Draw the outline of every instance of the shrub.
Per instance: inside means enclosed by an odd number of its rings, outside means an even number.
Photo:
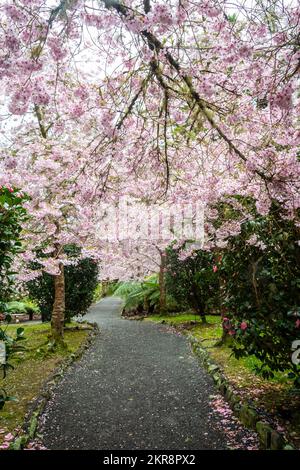
[[[252,218],[241,224],[241,231],[238,235],[230,237],[222,259],[221,276],[224,283],[223,300],[228,312],[226,326],[234,337],[233,352],[237,358],[254,354],[263,363],[258,370],[266,377],[273,377],[273,371],[280,371],[291,370],[291,375],[300,386],[300,367],[291,363],[291,350],[293,341],[300,337],[300,262],[299,229],[294,223],[286,218],[277,205],[273,204],[272,208],[268,215],[262,216],[257,213],[254,206],[251,207]]]
[[[114,295],[115,290],[118,288],[121,283],[116,280],[105,280],[107,281],[102,281],[102,295],[103,297],[110,296]]]
[[[25,348],[20,343],[24,338],[24,330],[22,327],[18,327],[14,335],[10,335],[7,331],[7,327],[3,328],[0,327],[0,341],[5,348],[5,360],[4,364],[0,364],[0,370],[2,373],[4,379],[5,379],[8,369],[12,369],[14,368],[10,362],[14,355],[21,351],[24,351]],[[0,410],[2,409],[7,401],[15,401],[15,398],[7,394],[4,388],[0,387]],[[6,310],[6,304],[0,301],[0,311],[4,312],[5,317],[5,321],[8,325],[11,320],[11,316]]]
[[[130,295],[138,290],[140,290],[141,286],[141,282],[135,281],[120,281],[116,286],[115,290],[113,292],[113,296],[119,297],[125,299]]]
[[[6,303],[6,312],[10,314],[27,314],[31,316],[34,314],[38,314],[39,312],[39,307],[36,305],[31,301],[11,301]]]
[[[219,308],[219,298],[218,296],[219,282],[218,272],[214,272],[216,254],[210,252],[201,250],[195,251],[192,256],[181,259],[180,255],[185,246],[175,249],[170,246],[167,250],[167,261],[166,284],[167,292],[184,308],[192,308],[195,312],[201,316],[201,320],[205,322],[205,314],[210,310],[215,310]]]
[[[160,296],[160,291],[158,279],[158,274],[154,274],[147,276],[142,282],[132,281],[120,282],[115,290],[113,295],[124,299],[125,301],[124,308],[126,312],[132,311],[139,312],[143,312],[148,314],[152,313],[159,308]],[[171,296],[167,296],[167,309],[171,309],[174,310],[174,301]]]
[[[296,386],[300,386],[300,366],[292,363],[292,343],[300,337],[300,239],[299,226],[285,214],[278,203],[273,202],[268,214],[262,215],[257,211],[254,199],[240,196],[229,197],[213,208],[217,213],[211,222],[213,238],[216,229],[225,234],[223,248],[214,252],[196,251],[186,259],[180,260],[180,249],[168,248],[168,254],[166,283],[168,291],[185,307],[187,305],[204,312],[209,308],[220,308],[222,312],[224,332],[228,333],[232,339],[230,345],[236,358],[253,355],[260,360],[255,370],[266,378],[272,378],[275,371],[287,371],[294,380]],[[233,228],[232,235],[229,229],[231,222]]]
[[[95,302],[99,301],[102,297],[102,284],[100,283],[98,283],[93,293],[93,302]]]
[[[99,269],[97,263],[93,260],[89,258],[85,258],[75,262],[77,264],[65,266],[65,318],[67,323],[74,315],[85,315],[94,298],[94,292],[98,284],[98,273]],[[42,275],[35,279],[27,282],[27,289],[30,297],[36,301],[40,308],[43,321],[49,321],[51,317],[52,308],[54,300],[54,277],[48,274],[43,272]],[[78,254],[78,248],[73,246],[67,246],[64,250],[70,258]]]
[[[11,270],[11,265],[15,255],[21,251],[21,238],[22,223],[26,218],[26,212],[23,206],[23,202],[28,198],[14,188],[2,186],[0,189],[0,276],[1,280],[0,285],[0,300],[7,300],[12,291],[14,273]]]

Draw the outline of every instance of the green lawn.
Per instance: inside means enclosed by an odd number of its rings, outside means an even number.
[[[173,325],[178,325],[183,323],[194,322],[198,323],[202,325],[202,323],[199,315],[193,313],[188,312],[184,313],[167,315],[152,315],[145,318],[146,322],[148,320],[157,322],[159,323],[164,322]],[[220,317],[216,315],[208,315],[206,317],[208,324],[220,325]]]
[[[15,368],[14,370],[9,370],[5,379],[0,378],[0,387],[3,387],[9,395],[17,398],[18,402],[8,402],[0,412],[0,443],[2,442],[5,434],[10,432],[15,433],[15,430],[22,425],[29,405],[38,395],[44,383],[51,374],[62,362],[64,358],[77,350],[87,337],[88,330],[66,330],[65,337],[66,349],[60,349],[54,352],[50,352],[47,347],[49,341],[48,336],[50,332],[50,324],[44,324],[32,325],[28,324],[10,325],[7,330],[12,334],[20,326],[24,327],[24,333],[25,339],[22,345],[26,346],[26,351],[18,353],[16,357],[11,361]]]

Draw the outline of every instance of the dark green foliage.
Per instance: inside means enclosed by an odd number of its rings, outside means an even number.
[[[39,309],[33,302],[28,300],[23,300],[25,301],[11,301],[6,303],[6,312],[12,314],[26,314],[30,316],[34,314],[39,314]]]
[[[283,217],[279,207],[274,204],[269,214],[265,216],[257,214],[254,205],[250,208],[253,220],[248,220],[242,224],[241,234],[229,238],[229,244],[224,253],[220,275],[224,283],[223,301],[228,311],[228,316],[235,339],[233,346],[233,351],[236,357],[240,357],[253,354],[262,361],[261,373],[266,377],[273,377],[273,371],[293,370],[295,380],[300,386],[300,367],[291,363],[291,354],[292,342],[300,337],[300,261],[299,230],[293,222]],[[249,243],[250,236],[255,242]],[[245,328],[240,328],[242,321]]]
[[[129,312],[142,313],[147,315],[159,310],[160,298],[160,291],[158,274],[153,274],[146,277],[141,281],[123,281],[118,283],[113,295],[124,299],[124,310],[127,314]],[[178,307],[171,295],[167,294],[166,299],[166,307],[167,311],[172,312],[177,311]]]
[[[21,223],[26,219],[26,212],[22,204],[27,198],[16,189],[12,188],[8,188],[3,186],[4,187],[0,187],[0,299],[7,300],[12,289],[14,273],[11,270],[11,266],[14,256],[21,251],[21,242],[20,238],[21,230]]]
[[[54,299],[54,278],[49,274],[43,272],[42,275],[26,283],[26,287],[28,291],[30,298],[34,299],[37,303],[40,309],[41,315],[43,321],[50,321],[51,315]]]
[[[77,265],[73,266],[67,266],[65,270],[66,294],[66,310],[65,315],[67,320],[69,320],[75,315],[82,315],[86,314],[88,309],[93,301],[94,292],[98,283],[98,274],[99,270],[98,265],[95,261],[89,258],[84,258],[79,261]]]
[[[190,257],[181,261],[179,256],[180,250],[168,249],[168,270],[166,278],[167,290],[185,307],[192,307],[200,313],[220,309],[223,317],[223,328],[232,338],[230,345],[236,358],[247,356],[254,356],[259,359],[261,365],[257,367],[257,372],[268,378],[272,378],[275,371],[288,372],[296,386],[300,386],[300,366],[292,362],[293,342],[300,338],[300,238],[299,227],[283,213],[278,203],[273,202],[268,215],[262,215],[257,212],[254,199],[234,196],[214,207],[219,214],[212,221],[215,230],[230,221],[235,221],[242,228],[239,234],[227,236],[227,247],[212,253],[201,251],[194,252]]]
[[[80,315],[84,315],[93,301],[94,292],[98,284],[98,265],[94,260],[87,258],[75,260],[79,253],[77,247],[71,246],[65,248],[69,258],[74,258],[74,264],[65,266],[65,303],[66,307],[65,314],[66,321],[69,321],[73,316]],[[36,301],[40,308],[43,320],[44,321],[50,320],[54,299],[54,277],[44,272],[41,276],[27,283],[27,289],[30,297]]]
[[[205,313],[218,309],[218,294],[219,282],[218,271],[214,272],[214,267],[216,264],[216,256],[214,253],[200,250],[193,253],[193,255],[181,260],[180,253],[184,247],[177,249],[170,247],[167,250],[167,263],[166,284],[167,292],[184,308],[191,308],[196,312],[205,320]]]
[[[102,298],[103,294],[102,290],[102,286],[101,282],[99,282],[96,287],[93,294],[93,302],[97,302]]]
[[[14,368],[10,362],[10,361],[14,356],[17,353],[25,349],[20,343],[24,338],[24,329],[20,327],[16,332],[14,337],[7,333],[7,329],[4,325],[4,327],[0,327],[0,342],[3,342],[5,346],[6,356],[6,361],[4,364],[0,364],[0,369],[2,372],[2,378],[5,379],[6,375],[8,369],[12,369]],[[2,409],[7,401],[13,401],[16,399],[14,397],[8,396],[4,388],[0,388],[0,410]],[[7,324],[11,322],[11,317],[9,313],[5,313],[6,311],[6,307],[5,303],[1,302],[0,305],[0,309],[5,315],[5,321]]]
[[[125,312],[133,311],[143,313],[152,313],[158,305],[159,301],[160,293],[157,274],[154,274],[147,277],[141,282],[135,281],[119,282],[118,285],[113,294],[114,296],[123,298],[125,302],[124,306]]]
[[[21,251],[21,241],[20,237],[22,228],[21,224],[26,218],[26,212],[23,206],[23,202],[28,198],[14,188],[2,186],[0,189],[0,300],[0,312],[2,316],[4,315],[6,324],[11,321],[11,317],[7,310],[7,304],[2,301],[8,299],[13,290],[13,284],[14,274],[11,270],[11,266],[14,256]],[[0,365],[3,373],[3,378],[5,378],[8,369],[13,367],[9,361],[18,352],[24,349],[20,344],[24,332],[23,328],[18,328],[15,337],[8,335],[6,327],[0,327],[0,341],[5,345],[6,355],[6,363]],[[0,388],[0,411],[7,402],[15,399],[7,395],[4,388]]]
[[[110,296],[114,295],[115,290],[117,289],[120,283],[116,280],[110,280],[108,281],[103,281],[102,284],[102,293],[103,297]]]

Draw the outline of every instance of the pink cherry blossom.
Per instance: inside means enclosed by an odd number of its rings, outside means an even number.
[[[300,135],[296,127],[300,106],[297,90],[297,73],[299,65],[299,51],[295,50],[296,30],[299,20],[299,7],[292,5],[273,5],[281,20],[273,33],[266,25],[255,7],[250,7],[248,14],[237,4],[237,20],[229,21],[232,4],[226,0],[218,5],[212,0],[201,2],[151,2],[150,11],[144,12],[143,3],[136,0],[122,2],[129,13],[121,16],[112,2],[110,9],[102,0],[97,11],[92,2],[69,2],[65,12],[53,16],[51,3],[34,0],[6,1],[0,12],[0,86],[3,99],[1,115],[5,138],[0,159],[0,183],[9,182],[31,196],[26,205],[30,218],[23,227],[27,253],[18,257],[20,275],[33,277],[27,265],[34,259],[35,248],[41,247],[46,257],[37,260],[41,270],[56,274],[59,262],[68,263],[63,254],[55,255],[55,247],[76,242],[83,250],[107,261],[102,270],[106,277],[140,277],[156,270],[160,255],[157,248],[162,249],[171,241],[188,239],[184,233],[158,241],[150,234],[142,244],[138,238],[127,248],[115,241],[108,244],[104,232],[109,220],[102,226],[97,221],[105,219],[105,204],[116,207],[123,194],[155,205],[167,201],[171,205],[187,201],[204,204],[205,250],[227,247],[229,237],[240,233],[242,220],[251,219],[245,211],[239,220],[225,220],[216,228],[214,224],[217,215],[212,206],[233,194],[254,198],[258,214],[268,215],[273,200],[278,201],[290,220],[295,221],[300,204],[300,166],[298,156]],[[252,236],[247,242],[260,250],[268,249],[261,241]],[[133,227],[139,227],[137,210],[131,217]],[[181,259],[194,255],[192,248],[181,252]],[[217,272],[217,263],[212,269]]]
[[[7,450],[10,446],[10,442],[4,442],[0,445],[0,449],[5,450]]]

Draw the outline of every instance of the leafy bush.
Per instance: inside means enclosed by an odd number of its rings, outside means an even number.
[[[39,312],[39,307],[32,302],[28,301],[11,301],[6,303],[6,312],[12,314],[27,314],[29,315],[34,314],[38,314]]]
[[[146,314],[152,313],[159,308],[160,292],[158,278],[158,274],[152,274],[140,282],[134,281],[119,282],[117,287],[113,294],[114,296],[123,298],[125,301],[124,308],[126,312],[132,311],[148,313]],[[167,294],[167,310],[176,311],[176,304],[171,296]]]
[[[98,283],[94,291],[93,296],[93,302],[95,302],[99,301],[102,297],[102,284],[100,283]]]
[[[300,386],[300,367],[291,363],[291,354],[292,342],[300,336],[300,264],[299,228],[282,214],[278,205],[274,204],[269,214],[265,216],[259,215],[256,211],[254,205],[250,206],[252,220],[245,221],[241,226],[241,232],[237,235],[228,238],[229,244],[225,250],[220,268],[220,274],[224,282],[223,301],[227,308],[228,314],[224,325],[234,337],[233,352],[237,358],[244,356],[254,355],[263,363],[258,371],[266,377],[273,377],[273,371],[282,371],[289,370],[296,383]]]
[[[151,313],[158,307],[160,298],[160,292],[157,274],[154,274],[146,277],[144,281],[140,283],[140,287],[138,288],[129,295],[126,300],[125,309],[131,309],[135,308],[138,310],[144,311],[147,313]]]
[[[98,266],[96,262],[88,257],[75,262],[77,264],[65,266],[65,317],[66,321],[70,321],[73,316],[86,314],[89,307],[93,301],[94,296],[94,292],[98,284]],[[42,275],[35,279],[27,282],[27,289],[30,297],[36,301],[40,308],[43,321],[50,321],[54,298],[54,277],[44,272]],[[64,249],[70,258],[78,255],[78,248],[73,246],[69,246]]]
[[[254,356],[259,359],[256,370],[266,378],[272,378],[275,371],[283,372],[287,371],[297,386],[300,386],[300,366],[292,363],[292,344],[300,335],[300,265],[299,226],[287,218],[279,204],[274,201],[268,215],[258,214],[254,199],[235,196],[227,199],[213,208],[217,211],[212,222],[213,227],[212,234],[217,229],[230,234],[224,237],[224,247],[214,252],[196,251],[186,259],[180,259],[180,249],[174,250],[171,246],[168,250],[166,285],[168,290],[183,307],[189,306],[199,310],[200,314],[211,309],[222,311],[224,332],[232,338],[230,345],[236,358]],[[231,236],[228,223],[233,222],[234,229]]]
[[[135,293],[141,289],[141,282],[133,281],[122,281],[124,282],[119,282],[116,286],[115,290],[113,292],[113,296],[123,298],[121,299],[126,299],[131,295]]]
[[[143,282],[132,281],[120,282],[117,287],[113,294],[114,296],[123,298],[125,301],[124,308],[126,312],[133,311],[139,312],[146,311],[148,312],[153,311],[156,305],[159,301],[159,292],[158,279],[157,275],[153,275],[146,278]]]
[[[142,282],[130,281],[119,282],[117,288],[113,291],[113,296],[122,298],[125,301],[124,306],[124,310],[128,313],[129,311],[142,312],[144,305],[144,296]]]
[[[23,202],[28,198],[14,188],[2,186],[0,189],[0,276],[1,280],[0,285],[0,299],[7,300],[12,291],[13,279],[14,274],[11,270],[11,265],[15,255],[21,251],[21,242],[20,237],[22,228],[21,224],[26,218],[26,212],[23,206]]]
[[[27,198],[16,189],[2,186],[0,189],[0,285],[0,311],[5,317],[6,324],[11,321],[11,317],[7,309],[7,304],[2,300],[8,300],[13,290],[13,282],[15,273],[11,271],[11,266],[15,255],[21,251],[22,246],[20,237],[22,228],[22,223],[26,218],[26,212],[22,204]],[[24,349],[20,344],[24,332],[23,328],[18,328],[14,337],[10,336],[5,328],[0,328],[0,341],[5,345],[6,362],[0,365],[3,373],[3,378],[5,378],[7,370],[13,367],[9,361],[13,356],[17,352]],[[5,389],[0,387],[0,411],[7,402],[15,399],[7,395]]]
[[[121,283],[116,280],[112,280],[110,281],[106,281],[102,282],[102,290],[103,296],[110,296],[114,295],[115,290],[119,287],[120,284]]]
[[[25,349],[20,343],[24,338],[24,329],[20,327],[16,331],[15,336],[9,335],[6,327],[4,328],[0,327],[0,341],[4,343],[5,347],[5,351],[6,355],[4,364],[0,364],[0,369],[2,369],[3,379],[5,379],[8,369],[12,369],[14,368],[9,361],[13,358],[15,354]],[[0,410],[2,409],[7,401],[13,401],[16,399],[7,394],[4,388],[0,387]],[[5,313],[5,322],[8,324],[11,320],[11,315],[5,311],[6,307],[4,303],[0,302],[0,310]]]
[[[219,298],[218,296],[219,282],[218,272],[214,272],[216,254],[210,252],[199,250],[194,252],[193,255],[183,259],[180,258],[181,252],[186,246],[183,246],[177,249],[170,247],[167,250],[167,256],[166,289],[183,309],[188,308],[192,308],[205,322],[205,313],[211,310],[217,310],[219,307]]]

